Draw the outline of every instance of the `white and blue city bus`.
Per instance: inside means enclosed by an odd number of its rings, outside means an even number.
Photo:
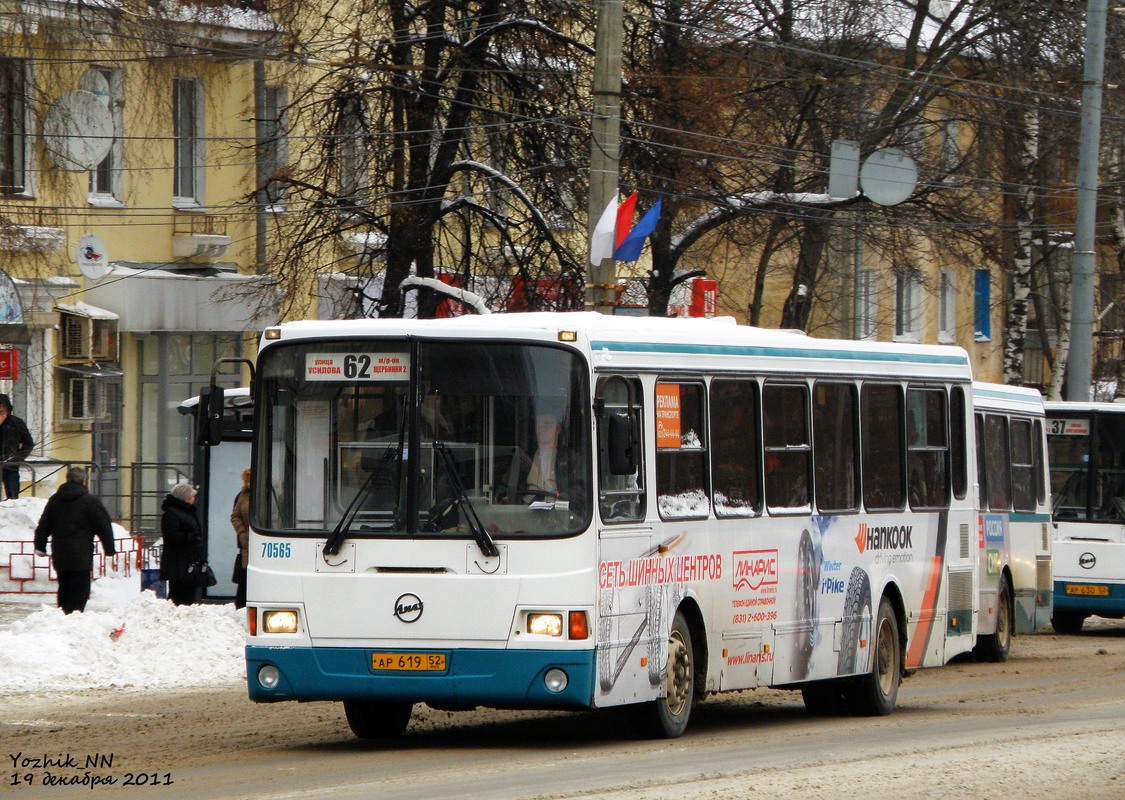
[[[1059,633],[1080,633],[1086,617],[1095,616],[1117,619],[1125,617],[1125,403],[1047,402],[1046,409],[1048,424],[1048,446],[1055,526],[1054,555],[1054,607],[1051,626]]]
[[[1044,399],[1036,389],[980,382],[973,383],[978,485],[978,525],[980,608],[976,657],[986,661],[1006,661],[1013,634],[1030,633],[1049,624],[1052,612],[1051,547],[1052,532],[1045,450]]]
[[[638,735],[674,738],[684,731],[692,706],[707,694],[763,686],[800,689],[810,713],[888,714],[894,708],[901,677],[913,669],[940,665],[975,646],[978,601],[970,363],[957,347],[824,340],[736,325],[731,321],[630,318],[578,312],[473,316],[442,320],[371,320],[287,323],[264,331],[257,366],[247,661],[249,693],[255,702],[341,700],[352,731],[363,739],[401,735],[417,702],[436,708],[625,709]]]

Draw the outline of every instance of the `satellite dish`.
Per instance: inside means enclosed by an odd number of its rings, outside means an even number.
[[[62,95],[48,111],[44,118],[43,133],[46,149],[58,166],[67,171],[84,171],[92,169],[106,157],[112,144],[113,130],[112,116],[106,104],[93,93],[85,90],[75,90]]]
[[[81,273],[91,280],[97,280],[104,276],[109,270],[109,258],[104,244],[97,235],[88,234],[80,237],[76,248],[76,260]]]
[[[917,182],[917,167],[912,158],[902,150],[895,148],[885,148],[872,153],[862,165],[859,176],[860,184],[863,192],[871,201],[884,206],[896,205],[906,200],[914,192]]]
[[[79,81],[79,89],[92,93],[100,99],[108,106],[110,99],[110,84],[105,74],[99,70],[95,69],[88,69],[81,77]]]

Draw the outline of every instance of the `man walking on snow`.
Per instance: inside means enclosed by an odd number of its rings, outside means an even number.
[[[48,539],[52,540],[51,555],[58,581],[57,602],[65,614],[84,610],[90,593],[95,535],[100,538],[106,555],[111,557],[116,553],[110,516],[101,501],[87,490],[87,471],[81,467],[71,467],[67,472],[67,480],[47,502],[35,531],[34,548],[37,555],[45,556]]]

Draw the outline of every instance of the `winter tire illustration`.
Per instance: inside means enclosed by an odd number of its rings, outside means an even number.
[[[796,620],[803,626],[797,639],[796,650],[794,654],[794,677],[799,680],[807,674],[809,664],[816,641],[818,610],[818,599],[820,572],[820,560],[810,533],[807,529],[802,532],[798,550],[796,613]]]
[[[854,674],[866,668],[866,664],[858,663],[860,641],[869,639],[870,624],[872,605],[870,582],[867,574],[861,567],[854,567],[850,575],[845,596],[837,674],[842,675]]]

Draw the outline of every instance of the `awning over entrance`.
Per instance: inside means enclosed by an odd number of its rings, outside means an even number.
[[[25,345],[30,343],[30,336],[28,326],[21,322],[19,323],[0,323],[0,346],[5,345]]]
[[[246,331],[266,327],[276,322],[278,306],[276,282],[268,276],[238,274],[230,264],[216,264],[206,266],[133,262],[112,263],[106,275],[96,281],[86,281],[85,297],[93,304],[118,315],[120,332]]]
[[[76,316],[94,319],[116,320],[119,319],[119,315],[111,311],[103,309],[80,301],[76,303],[70,304],[57,303],[55,308],[59,311]]]
[[[75,374],[83,377],[96,379],[103,378],[117,378],[123,376],[123,372],[115,368],[95,363],[88,364],[60,364],[55,367],[60,372]]]

